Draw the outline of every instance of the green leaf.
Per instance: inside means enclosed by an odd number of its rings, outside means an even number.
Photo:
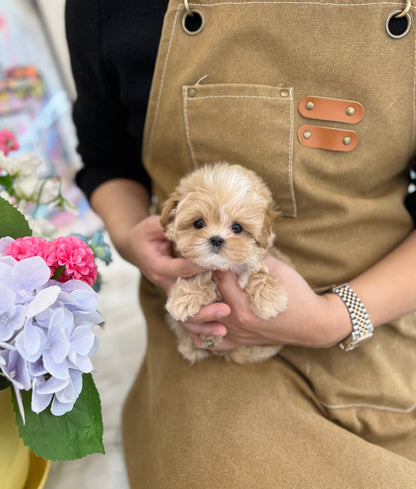
[[[14,179],[12,176],[8,175],[2,175],[4,176],[0,176],[0,185],[3,186],[6,191],[10,194],[13,192],[13,187]]]
[[[3,375],[0,375],[0,391],[8,388],[12,386],[11,382]]]
[[[15,395],[13,395],[14,409],[16,413],[16,423],[19,429],[19,433],[25,444],[38,456],[54,461],[73,460],[94,453],[104,453],[102,438],[103,434],[103,428],[100,399],[91,374],[83,374],[83,389],[72,411],[62,416],[54,416],[48,408],[39,414],[34,413],[30,408],[31,400],[31,391],[22,391],[22,396],[26,420],[24,426],[17,405]]]
[[[51,279],[56,280],[60,277],[65,270],[65,265],[63,265],[59,267],[58,268],[55,272],[51,278]]]
[[[0,197],[0,237],[10,236],[15,239],[20,237],[29,236],[33,234],[25,218],[22,213],[18,211],[16,207],[11,204],[6,200]]]

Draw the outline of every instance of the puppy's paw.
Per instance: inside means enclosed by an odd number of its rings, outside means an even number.
[[[172,289],[170,296],[167,301],[166,306],[167,311],[177,320],[182,322],[196,315],[203,306],[216,302],[219,298],[219,292],[215,283],[211,278],[213,273],[209,271],[187,279],[179,278]]]
[[[265,272],[259,272],[251,275],[247,283],[245,290],[249,299],[251,311],[262,319],[270,319],[286,309],[287,303],[287,297],[284,291],[280,288],[275,279]]]
[[[204,360],[210,357],[211,353],[207,350],[201,349],[196,347],[191,338],[187,335],[181,338],[178,342],[178,350],[184,359],[193,364],[200,361]]]
[[[169,298],[166,304],[166,310],[178,321],[185,321],[191,317],[197,314],[200,309],[204,304],[201,303],[200,297],[193,295],[186,295],[181,296],[173,296]]]
[[[221,343],[223,341],[223,337],[219,336],[206,335],[202,335],[200,336],[201,342],[201,348],[204,349],[210,349]]]

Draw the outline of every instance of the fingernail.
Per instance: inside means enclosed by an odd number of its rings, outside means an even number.
[[[218,280],[222,280],[223,278],[223,272],[221,271],[217,271],[219,270],[215,271],[215,276]]]
[[[190,332],[190,337],[191,337],[196,347],[199,348],[201,347],[201,340],[199,336],[199,335],[191,333]]]
[[[222,318],[226,317],[226,314],[222,311],[218,311],[216,314],[216,318],[218,319],[222,319]]]
[[[226,335],[226,331],[222,328],[221,329],[215,330],[213,334],[215,336],[220,336],[222,337]]]

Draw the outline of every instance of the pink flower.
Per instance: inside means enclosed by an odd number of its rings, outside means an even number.
[[[19,238],[14,241],[7,246],[4,252],[18,261],[31,257],[35,256],[39,256],[45,260],[48,254],[48,249],[49,243],[45,240],[41,238],[37,237],[26,236],[26,237]]]
[[[48,255],[46,258],[46,262],[54,272],[63,266],[63,271],[57,278],[58,281],[63,282],[73,279],[81,280],[92,286],[97,278],[97,266],[94,261],[94,253],[88,245],[80,239],[74,236],[66,236],[54,240],[49,243]]]
[[[0,151],[2,151],[3,152],[5,156],[7,156],[9,152],[14,151],[19,149],[19,144],[13,132],[9,130],[5,129],[4,130],[0,130]]]
[[[6,247],[5,253],[18,261],[35,256],[39,256],[44,259],[51,271],[51,278],[57,272],[56,280],[60,282],[66,282],[72,279],[80,280],[85,282],[89,285],[93,285],[97,278],[97,266],[94,260],[94,254],[90,247],[82,240],[74,236],[61,237],[49,242],[41,238],[26,236],[28,237],[18,238]]]

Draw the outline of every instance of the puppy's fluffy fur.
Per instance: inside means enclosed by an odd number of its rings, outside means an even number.
[[[202,306],[221,300],[221,295],[212,277],[212,270],[232,270],[238,277],[238,284],[247,294],[252,312],[261,318],[268,319],[275,316],[286,308],[287,300],[285,293],[268,273],[262,259],[272,245],[275,237],[271,226],[277,215],[270,191],[257,174],[238,165],[230,165],[225,162],[205,166],[184,177],[164,205],[161,217],[161,223],[168,239],[174,243],[176,254],[189,259],[208,271],[188,279],[178,278],[165,307],[175,321],[170,322],[178,338],[178,348],[182,355],[192,363],[214,354],[223,356],[227,359],[242,364],[262,361],[276,354],[280,347],[270,346],[242,347],[230,352],[218,354],[207,350],[222,341],[221,337],[201,336],[202,348],[197,348],[185,330],[176,321],[185,321],[196,314]]]

